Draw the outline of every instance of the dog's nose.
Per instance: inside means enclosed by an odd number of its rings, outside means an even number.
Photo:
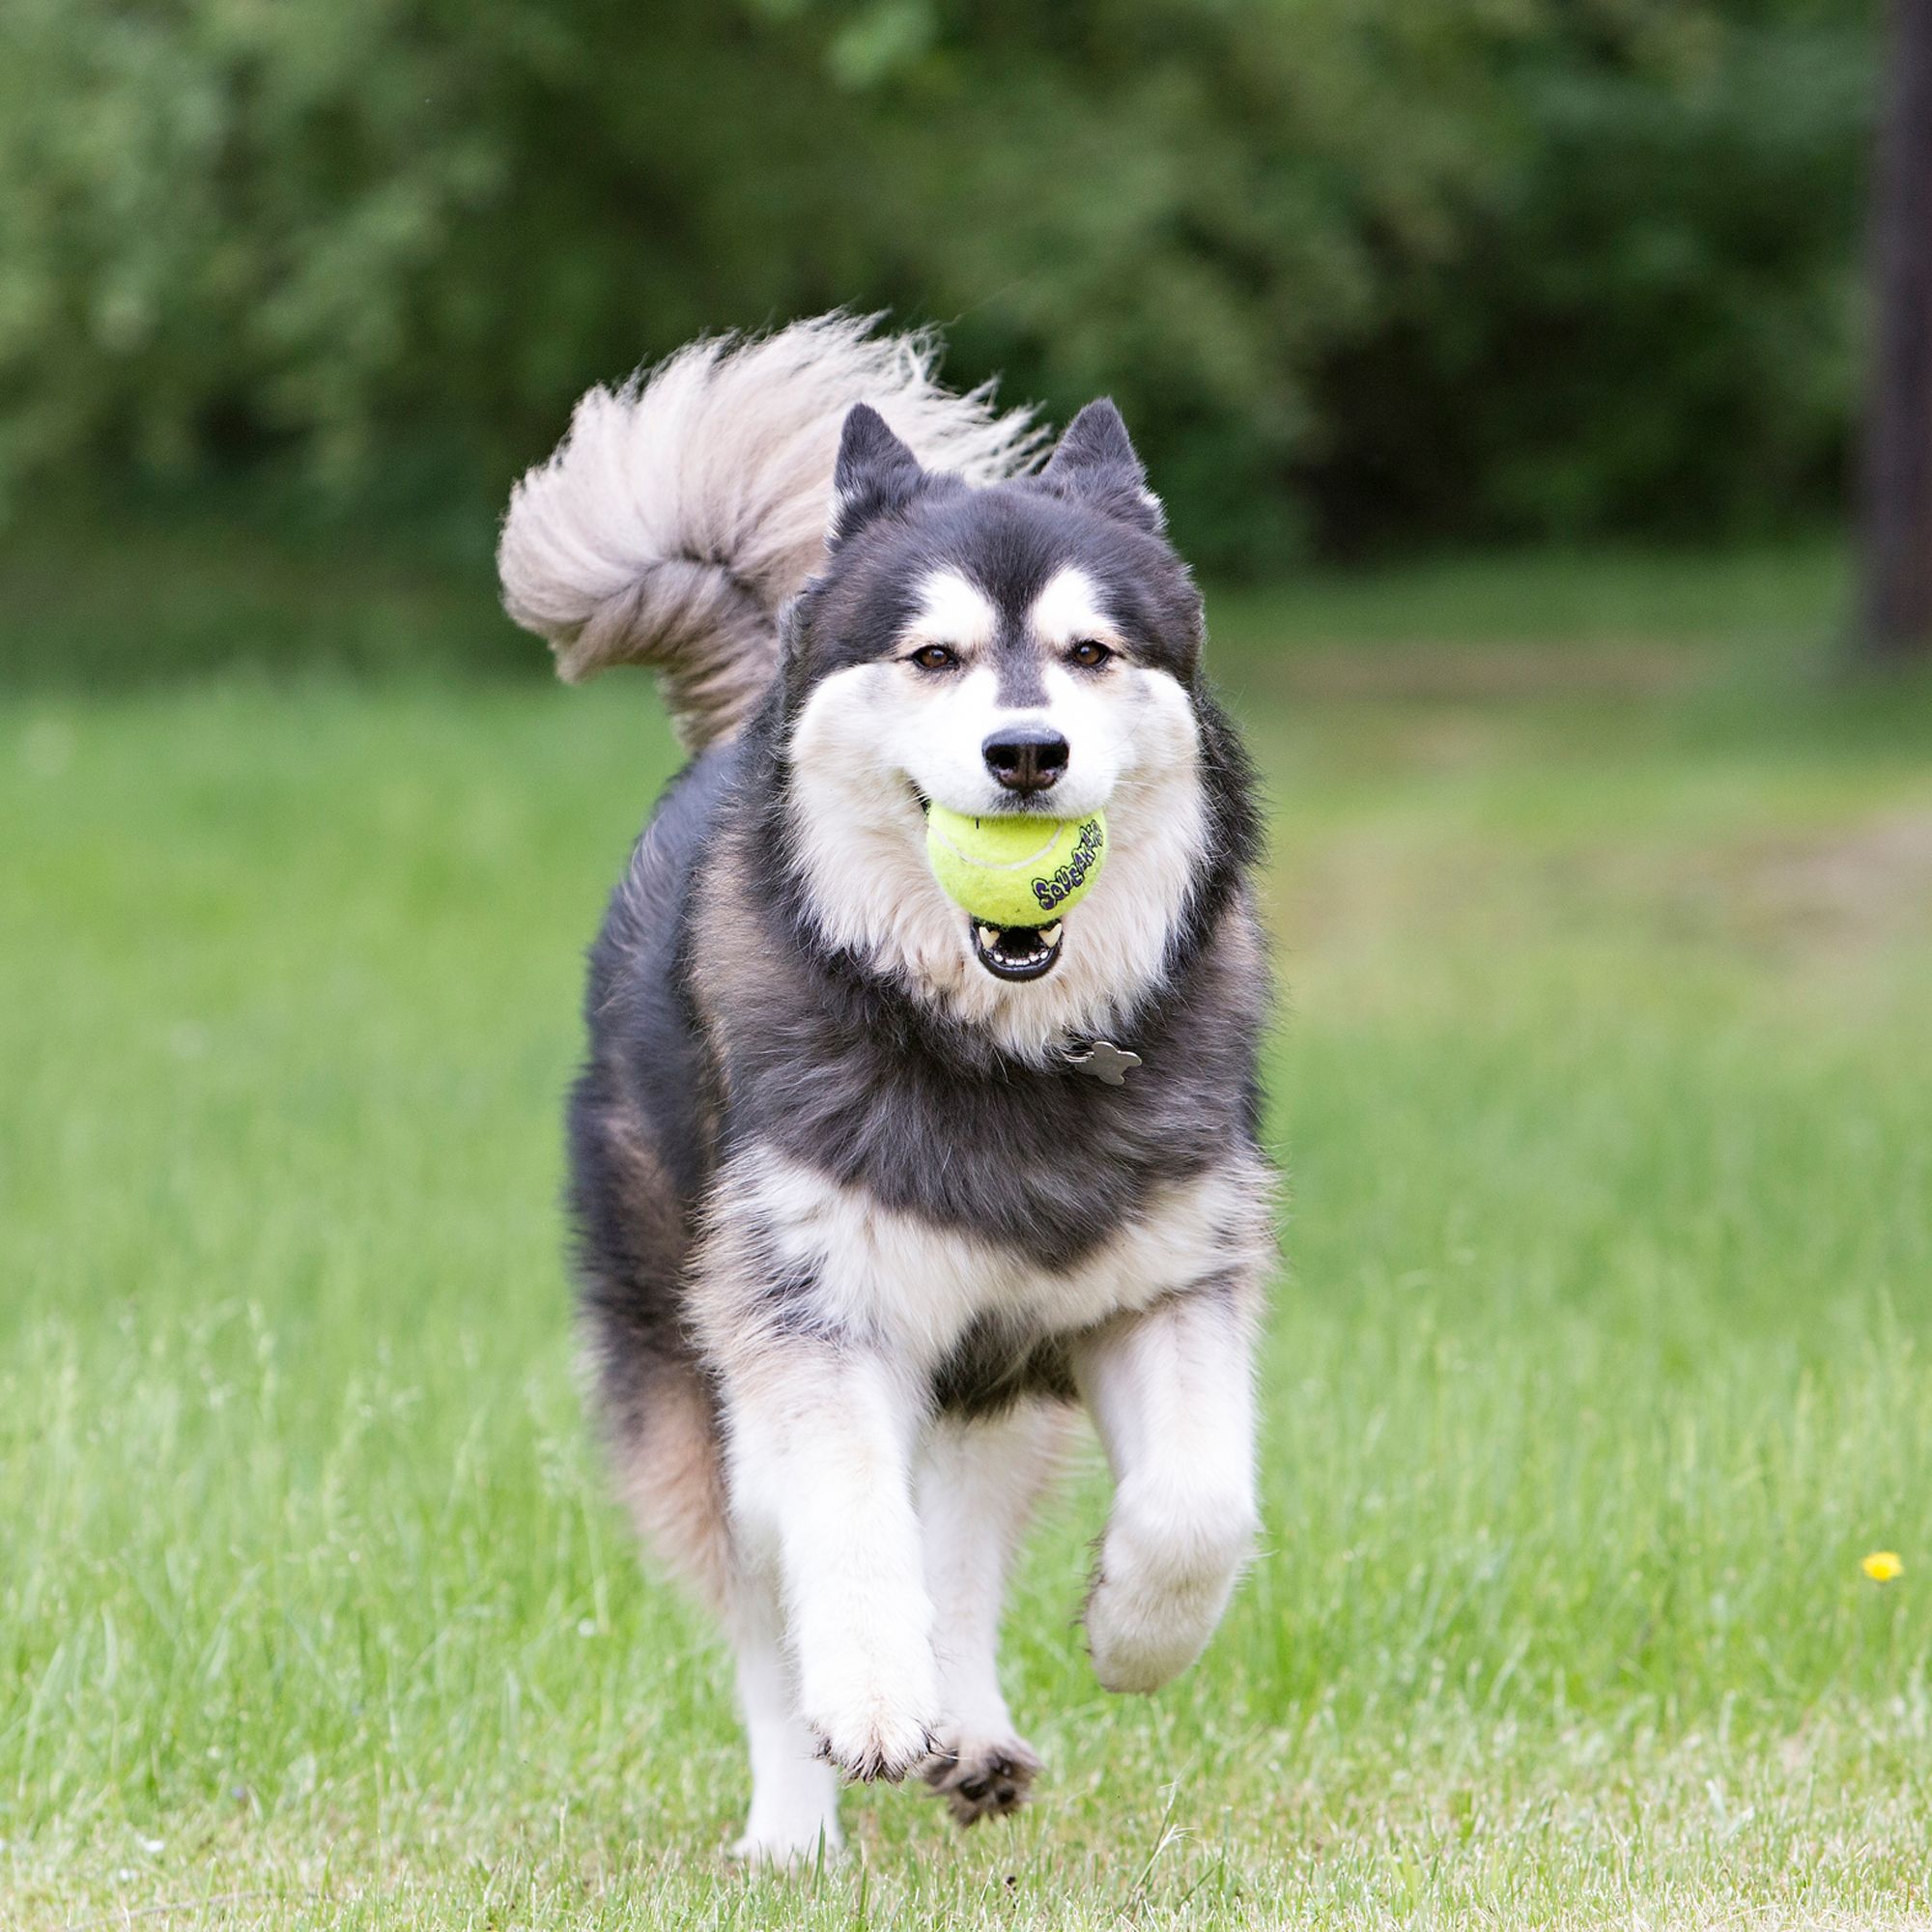
[[[1067,741],[1062,734],[1046,725],[1018,725],[991,733],[981,747],[986,766],[1003,787],[1024,794],[1050,788],[1065,771],[1071,752]]]

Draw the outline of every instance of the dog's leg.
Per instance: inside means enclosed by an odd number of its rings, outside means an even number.
[[[838,1815],[838,1778],[819,1751],[817,1739],[798,1715],[795,1689],[781,1640],[781,1613],[776,1589],[765,1576],[747,1576],[734,1580],[728,1619],[736,1657],[739,1696],[749,1743],[753,1787],[747,1829],[733,1846],[734,1855],[754,1863],[802,1865],[836,1857],[843,1845]]]
[[[927,1587],[935,1609],[934,1644],[945,1721],[939,1740],[941,1754],[925,1774],[962,1826],[1021,1804],[1039,1764],[1029,1746],[1017,1736],[997,1678],[997,1643],[1007,1572],[1036,1500],[1053,1471],[1068,1418],[1063,1406],[1024,1403],[997,1418],[973,1422],[942,1417],[931,1429],[922,1452],[918,1492]]]
[[[1086,1611],[1087,1632],[1096,1674],[1110,1691],[1150,1691],[1168,1682],[1198,1658],[1221,1618],[1255,1533],[1251,1316],[1244,1285],[1218,1279],[1105,1324],[1075,1349],[1074,1370],[1113,1469],[1115,1497]]]
[[[751,1547],[774,1560],[781,1578],[788,1634],[797,1664],[800,1709],[827,1757],[853,1777],[898,1779],[926,1759],[941,1711],[911,1477],[914,1438],[923,1415],[923,1394],[862,1343],[794,1335],[733,1365],[724,1388],[732,1508]]]

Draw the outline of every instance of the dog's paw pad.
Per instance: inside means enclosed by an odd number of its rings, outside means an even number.
[[[1016,1738],[997,1740],[962,1740],[946,1744],[924,1773],[927,1783],[944,1798],[955,1822],[968,1827],[982,1818],[1011,1814],[1026,1803],[1041,1764],[1030,1747]]]

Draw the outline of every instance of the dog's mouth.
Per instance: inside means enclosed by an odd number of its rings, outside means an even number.
[[[981,966],[996,978],[1012,982],[1039,979],[1056,965],[1063,948],[1064,924],[1058,921],[1039,926],[999,926],[969,918],[974,952]]]
[[[1064,923],[1058,920],[1041,925],[998,925],[967,916],[973,951],[980,965],[995,978],[1009,981],[1026,981],[1039,979],[1055,966],[1063,950]],[[914,781],[907,781],[922,814],[929,810],[930,799]]]

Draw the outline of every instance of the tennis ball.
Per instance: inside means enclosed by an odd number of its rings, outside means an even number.
[[[1081,819],[1050,819],[1029,815],[968,816],[934,803],[928,810],[926,845],[929,862],[942,890],[975,919],[1000,926],[1037,926],[1052,922],[1086,895],[1101,867],[1106,848],[1105,816],[1097,812]]]

